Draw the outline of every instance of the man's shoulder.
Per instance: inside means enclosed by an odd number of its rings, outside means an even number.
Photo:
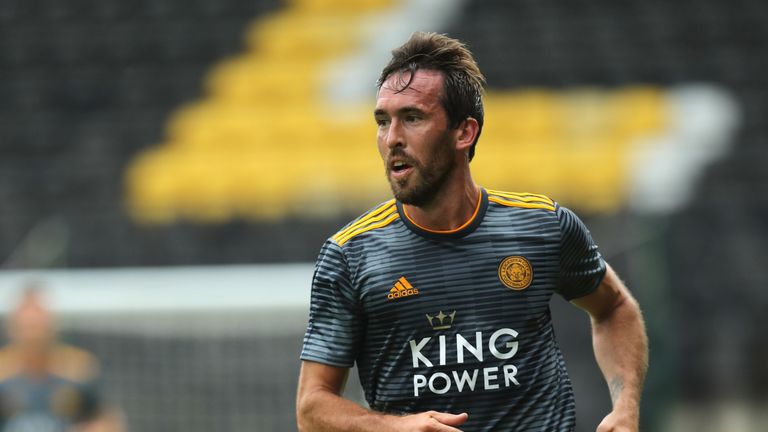
[[[497,205],[504,208],[515,208],[543,210],[555,212],[557,208],[556,202],[548,196],[540,194],[525,192],[511,192],[498,190],[486,189],[489,203]]]
[[[18,351],[13,345],[7,345],[0,348],[0,382],[2,382],[18,373],[21,369],[21,362]]]
[[[91,354],[81,349],[65,344],[57,344],[52,350],[49,365],[49,372],[55,375],[74,382],[80,382],[87,381],[97,376],[99,372],[99,364],[96,358]],[[16,346],[11,344],[0,349],[0,382],[17,375],[22,372],[24,365],[20,349]]]
[[[383,228],[400,218],[395,199],[390,199],[368,210],[345,226],[335,234],[328,240],[342,248],[348,242],[359,235]]]
[[[75,382],[81,382],[88,381],[99,375],[99,363],[95,356],[88,352],[79,348],[65,344],[58,344],[54,350],[50,367],[53,374]]]

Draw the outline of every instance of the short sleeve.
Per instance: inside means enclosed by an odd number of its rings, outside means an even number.
[[[560,264],[557,288],[558,293],[569,301],[590,294],[596,290],[605,275],[606,265],[589,231],[584,224],[573,212],[566,208],[557,206],[557,216],[559,221],[561,237],[560,246]]]
[[[313,278],[308,325],[304,338],[301,359],[341,367],[349,367],[353,366],[359,348],[363,327],[363,321],[356,294],[350,281],[349,270],[340,247],[329,239],[324,245],[317,260]]]

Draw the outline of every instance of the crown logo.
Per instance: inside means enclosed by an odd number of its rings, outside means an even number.
[[[450,329],[453,323],[456,312],[455,310],[447,315],[440,311],[436,316],[432,316],[426,313],[426,317],[429,322],[430,326],[435,330],[439,330]],[[448,318],[448,320],[445,319]]]

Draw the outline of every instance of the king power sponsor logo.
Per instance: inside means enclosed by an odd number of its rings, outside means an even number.
[[[516,377],[518,370],[516,366],[508,363],[498,366],[481,367],[473,369],[464,369],[460,367],[466,361],[474,363],[475,360],[481,364],[487,360],[497,359],[507,361],[513,358],[518,350],[517,331],[509,328],[502,328],[495,331],[488,337],[480,331],[467,338],[457,332],[454,336],[443,335],[409,341],[412,358],[412,367],[416,369],[423,366],[431,368],[437,366],[456,365],[456,369],[446,372],[436,372],[428,374],[413,374],[413,395],[417,397],[426,393],[445,394],[452,391],[459,392],[470,392],[492,390],[521,385]],[[437,358],[434,358],[435,344],[437,344]],[[433,358],[429,358],[425,353],[432,353]]]

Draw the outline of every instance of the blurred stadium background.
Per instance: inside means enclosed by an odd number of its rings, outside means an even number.
[[[18,289],[32,277],[46,285],[65,340],[94,352],[102,360],[109,397],[122,408],[133,431],[295,431],[293,410],[299,352],[308,302],[312,263],[322,241],[350,219],[389,195],[374,145],[373,84],[391,49],[417,30],[441,31],[468,42],[489,82],[486,125],[473,166],[477,181],[491,188],[545,193],[582,214],[608,259],[627,280],[645,310],[651,342],[651,366],[644,399],[643,431],[768,431],[768,271],[768,4],[760,0],[601,0],[597,1],[491,0],[0,0],[0,313],[6,312]],[[553,302],[558,335],[575,382],[580,431],[593,430],[610,405],[606,389],[592,358],[587,317],[557,298]],[[353,381],[348,397],[360,398]]]

